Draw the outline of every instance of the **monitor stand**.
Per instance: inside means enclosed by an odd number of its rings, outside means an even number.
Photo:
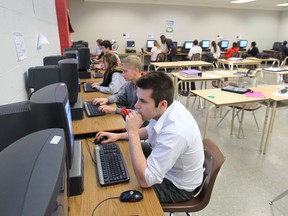
[[[83,104],[82,97],[78,96],[77,100],[75,104],[71,105],[71,114],[72,120],[80,120],[84,118],[83,108]]]
[[[82,194],[84,190],[84,169],[83,165],[84,165],[83,159],[82,148],[82,142],[80,141],[75,140],[74,143],[74,149],[72,165],[71,169],[69,171],[69,189],[68,196],[76,196]]]
[[[79,78],[82,79],[86,79],[89,78],[87,79],[91,78],[91,74],[90,70],[84,70],[82,71],[78,71],[79,75]]]

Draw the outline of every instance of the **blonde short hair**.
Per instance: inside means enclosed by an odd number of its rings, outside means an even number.
[[[127,56],[127,57],[123,59],[122,63],[125,64],[126,67],[132,69],[137,69],[138,67],[139,71],[141,71],[142,65],[142,63],[140,57],[139,57],[135,55],[131,55]]]

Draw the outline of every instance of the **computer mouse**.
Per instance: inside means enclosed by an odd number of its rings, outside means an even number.
[[[127,190],[129,191],[122,192],[120,196],[120,201],[123,202],[137,202],[143,199],[143,196],[141,192],[134,190]]]
[[[101,144],[102,142],[103,141],[108,139],[108,137],[106,136],[101,136],[98,140],[97,137],[94,141],[94,144]]]

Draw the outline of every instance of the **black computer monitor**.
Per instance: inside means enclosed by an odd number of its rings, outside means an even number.
[[[65,59],[65,57],[61,55],[50,55],[52,56],[47,56],[43,58],[43,63],[44,67],[46,65],[57,65],[60,60]]]
[[[74,136],[72,130],[72,122],[70,106],[68,96],[68,91],[67,86],[63,83],[56,83],[44,87],[37,91],[31,96],[30,101],[30,106],[33,123],[34,122],[36,130],[41,130],[49,128],[63,128],[65,133],[66,145],[68,160],[68,165],[69,169],[71,168],[73,159],[74,145]]]
[[[78,53],[79,57],[78,61],[79,71],[86,71],[90,69],[90,49],[87,47],[82,47],[78,48]]]
[[[63,129],[51,129],[40,131],[30,134],[14,142],[0,153],[0,174],[1,178],[0,191],[0,203],[1,215],[20,215],[24,216],[37,215],[57,215],[68,216],[67,177],[65,143],[65,139]]]
[[[239,40],[238,42],[238,46],[240,50],[242,49],[243,50],[244,48],[245,50],[248,44],[248,40]]]
[[[57,65],[38,66],[29,68],[28,71],[28,84],[27,84],[29,88],[34,88],[35,92],[44,87],[51,84],[60,82],[64,82],[67,86],[69,93],[69,100],[71,104],[76,104],[78,97],[79,89],[78,60],[69,58],[71,59],[64,59],[59,61]]]
[[[218,45],[223,52],[225,50],[228,49],[229,45],[229,40],[221,40],[218,44]]]
[[[202,40],[200,43],[200,47],[204,50],[209,50],[210,48],[210,40]]]
[[[135,48],[135,41],[127,41],[127,48]]]
[[[151,49],[155,46],[154,45],[155,40],[147,40],[146,43],[146,47],[147,49]]]
[[[193,46],[193,41],[185,41],[183,45],[183,49],[185,52],[189,52],[189,51]]]
[[[278,51],[281,49],[282,43],[280,42],[274,42],[272,49]]]

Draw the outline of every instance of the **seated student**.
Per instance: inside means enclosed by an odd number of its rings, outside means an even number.
[[[247,51],[246,57],[256,57],[259,52],[259,50],[256,46],[256,42],[254,41],[252,42],[250,47]]]
[[[141,60],[138,56],[134,55],[130,55],[123,60],[122,69],[122,74],[125,80],[129,82],[116,94],[110,96],[106,98],[96,98],[93,100],[93,104],[100,104],[99,110],[106,113],[114,113],[121,114],[124,107],[128,109],[135,109],[135,103],[137,102],[136,89],[136,85],[135,87],[136,82],[141,76],[141,67],[142,65]],[[118,107],[113,107],[105,104],[109,104],[110,103],[116,103]]]
[[[102,58],[104,54],[102,50],[101,43],[104,41],[101,39],[97,39],[96,42],[96,49],[95,53],[90,55],[91,57],[92,64],[93,63],[97,63],[97,59],[98,60]]]
[[[116,56],[112,53],[108,53],[104,55],[103,60],[103,67],[105,70],[103,81],[96,83],[96,82],[92,84],[92,87],[95,88],[101,92],[109,94],[113,94],[117,93],[126,82],[123,76],[122,75],[122,71],[120,67],[118,65]]]
[[[204,54],[202,57],[203,60],[209,62],[216,62],[217,60],[220,56],[221,52],[220,51],[220,47],[215,43],[217,42],[213,41],[212,40],[210,53]]]
[[[161,47],[157,40],[154,41],[154,46],[149,53],[148,51],[147,54],[151,56],[150,59],[151,62],[155,62],[157,59],[158,54],[162,53]]]
[[[138,111],[133,111],[126,116],[126,132],[122,133],[113,133],[101,131],[95,135],[98,139],[103,136],[107,136],[107,140],[101,144],[115,142],[121,139],[129,139],[130,154],[132,165],[139,185],[144,188],[153,187],[161,203],[170,203],[179,202],[191,199],[194,190],[202,183],[203,177],[204,150],[201,135],[197,123],[192,115],[180,102],[173,100],[174,96],[173,83],[170,77],[166,74],[162,72],[151,72],[136,81],[138,100],[135,107]],[[150,120],[149,126],[140,128],[144,120]],[[141,145],[143,139],[150,143]]]
[[[187,57],[190,61],[192,58],[193,54],[195,54],[199,53],[200,55],[200,60],[201,58],[202,53],[202,49],[198,44],[198,40],[194,40],[193,43],[193,45],[190,49]]]
[[[282,54],[282,59],[283,61],[285,57],[288,56],[288,55],[287,40],[286,42],[286,40],[284,41],[283,42],[279,50]]]
[[[103,55],[104,55],[110,52],[113,53],[114,53],[115,57],[116,55],[118,65],[122,64],[121,63],[120,57],[119,57],[117,53],[112,50],[112,45],[110,41],[108,40],[104,40],[101,44]],[[100,64],[101,62],[102,64],[103,60],[102,58],[97,58],[99,59],[95,61]],[[95,68],[98,69],[96,68],[101,69],[102,69],[101,67],[103,66],[99,65],[99,66]]]
[[[161,35],[160,37],[161,41],[162,44],[167,47],[167,50],[163,51],[167,56],[167,60],[171,62],[176,53],[176,48],[173,43],[171,39],[167,38],[166,37],[165,35]]]
[[[233,42],[232,47],[227,49],[226,53],[224,58],[227,59],[231,58],[233,54],[239,51],[239,46],[238,48],[237,42]]]

